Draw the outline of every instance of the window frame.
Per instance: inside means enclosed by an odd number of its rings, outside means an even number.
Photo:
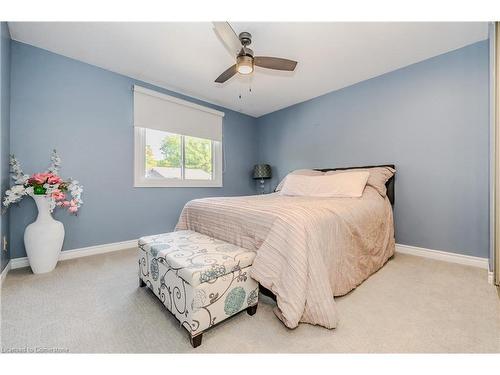
[[[184,141],[181,142],[182,152],[182,162],[181,171],[182,179],[166,178],[146,178],[146,162],[145,158],[146,142],[146,134],[147,128],[134,127],[134,187],[223,187],[223,171],[222,142],[215,141],[211,140],[212,144],[212,163],[213,179],[209,180],[204,180],[184,179]]]

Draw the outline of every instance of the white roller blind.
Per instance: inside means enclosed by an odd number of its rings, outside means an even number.
[[[137,127],[154,129],[162,131],[218,141],[222,141],[222,120],[224,113],[219,111],[154,91],[138,86],[134,86],[134,126]]]

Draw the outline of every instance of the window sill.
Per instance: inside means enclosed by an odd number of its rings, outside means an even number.
[[[223,187],[222,181],[188,180],[152,180],[142,179],[134,182],[134,187],[141,188],[161,188],[161,187],[165,188],[171,187],[180,188],[184,187],[189,188],[195,187],[200,188],[209,188],[207,187],[218,188]]]

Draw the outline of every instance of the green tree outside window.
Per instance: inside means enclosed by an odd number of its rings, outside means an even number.
[[[168,167],[177,168],[181,166],[181,143],[184,138],[184,165],[186,169],[200,169],[208,173],[212,174],[212,141],[210,140],[187,136],[173,135],[169,135],[162,138],[160,149],[163,158],[159,160],[156,159],[154,154],[150,145],[146,145],[146,166],[148,170],[155,167]]]
[[[191,137],[185,136],[185,168],[194,169],[200,169],[208,173],[212,173],[212,147],[210,140]]]

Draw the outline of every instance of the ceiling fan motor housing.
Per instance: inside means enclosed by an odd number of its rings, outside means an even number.
[[[239,35],[239,39],[241,43],[243,46],[247,46],[251,44],[251,39],[252,37],[250,33],[248,32],[241,32]]]

